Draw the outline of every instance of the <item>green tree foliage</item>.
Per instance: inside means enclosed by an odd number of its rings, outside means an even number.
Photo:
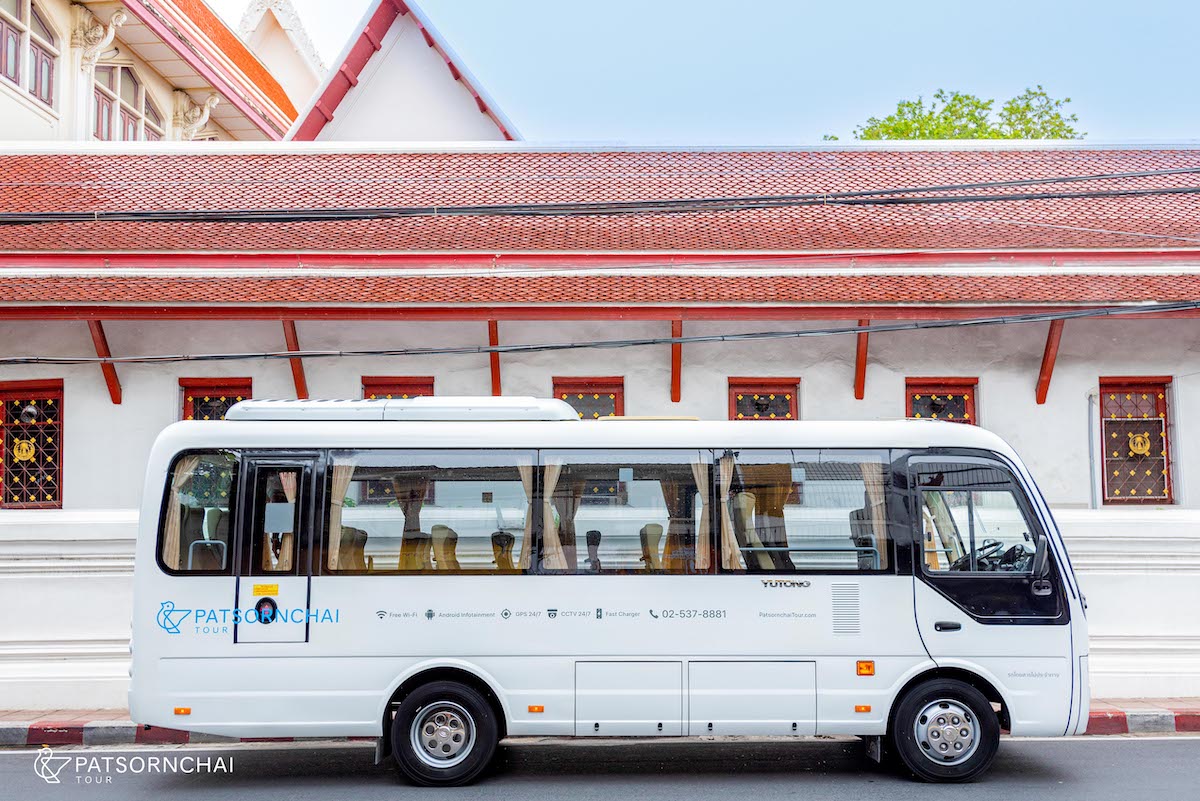
[[[927,105],[923,97],[901,101],[894,113],[882,118],[872,117],[854,130],[854,138],[861,140],[969,139],[1081,139],[1085,135],[1076,129],[1077,115],[1064,112],[1071,98],[1052,99],[1040,85],[1005,102],[997,114],[993,114],[994,100],[984,100],[974,95],[939,89]]]

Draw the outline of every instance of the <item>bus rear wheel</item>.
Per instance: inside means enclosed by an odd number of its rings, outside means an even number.
[[[901,699],[892,722],[891,740],[894,753],[913,776],[926,782],[964,782],[976,779],[988,770],[998,751],[1000,728],[999,721],[986,697],[976,688],[964,682],[951,679],[934,679],[915,686]]]
[[[459,786],[471,783],[488,767],[496,750],[499,728],[495,713],[489,702],[474,688],[452,681],[437,681],[417,687],[403,699],[392,722],[392,750],[399,772],[412,783],[424,786]]]

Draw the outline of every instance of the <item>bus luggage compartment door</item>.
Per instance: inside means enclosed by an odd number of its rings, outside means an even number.
[[[576,662],[576,736],[681,736],[683,732],[682,719],[682,662]]]
[[[759,662],[689,662],[689,735],[816,735],[816,716],[815,663],[796,661],[763,661]]]

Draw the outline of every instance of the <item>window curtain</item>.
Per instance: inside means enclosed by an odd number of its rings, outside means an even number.
[[[700,500],[702,511],[697,528],[695,554],[695,562],[696,570],[700,572],[707,572],[710,568],[711,563],[710,522],[710,508],[709,464],[704,461],[699,461],[692,464],[692,470]]]
[[[525,516],[525,527],[518,564],[519,569],[526,570],[530,569],[532,540],[534,480],[534,465],[521,463],[517,465],[521,479],[522,485],[527,501]]]
[[[543,567],[550,570],[567,570],[567,565],[559,535],[559,524],[555,517],[552,500],[563,466],[561,462],[546,464],[544,471],[543,529],[543,538],[541,559]]]
[[[734,530],[734,526],[730,504],[730,494],[734,473],[734,455],[730,453],[721,457],[719,461],[719,487],[721,503],[721,538],[722,566],[726,569],[744,569]]]
[[[427,564],[430,541],[421,530],[420,515],[428,490],[428,480],[419,476],[394,475],[392,479],[393,492],[404,518],[404,522],[398,567],[402,570],[420,570],[430,568],[432,564]]]
[[[552,494],[548,491],[547,495],[558,514],[558,535],[562,546],[565,569],[576,571],[578,567],[575,522],[575,516],[581,504],[581,500],[584,490],[584,483],[580,481],[566,481],[559,491]]]
[[[339,553],[341,542],[343,502],[354,472],[354,463],[350,461],[339,461],[335,460],[332,469],[332,479],[329,524],[328,547],[328,567],[332,570],[337,570],[339,566]]]
[[[687,535],[691,529],[694,516],[694,505],[688,503],[694,497],[694,490],[690,482],[682,482],[664,479],[660,483],[668,513],[668,523],[662,559],[665,570],[670,573],[691,572],[688,567],[689,561],[694,561],[694,547],[688,548]],[[692,505],[693,512],[689,520],[688,509]]]
[[[274,542],[269,543],[263,550],[262,567],[264,571],[278,572],[286,572],[291,570],[294,551],[295,532],[281,534],[277,559],[272,563],[272,553],[274,549]],[[288,503],[296,504],[298,495],[298,476],[296,472],[291,470],[278,472],[280,484]]]
[[[183,504],[180,494],[184,487],[188,485],[201,459],[196,455],[190,455],[182,458],[177,462],[171,483],[171,501],[164,528],[163,555],[164,561],[169,568],[179,570],[181,565],[181,535]]]
[[[868,505],[874,542],[877,553],[876,569],[887,569],[889,556],[886,506],[884,488],[884,465],[878,462],[862,462],[861,468]]]

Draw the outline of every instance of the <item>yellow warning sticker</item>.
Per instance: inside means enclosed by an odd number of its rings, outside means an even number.
[[[264,596],[277,595],[279,592],[279,584],[253,584],[253,595],[258,596]]]

